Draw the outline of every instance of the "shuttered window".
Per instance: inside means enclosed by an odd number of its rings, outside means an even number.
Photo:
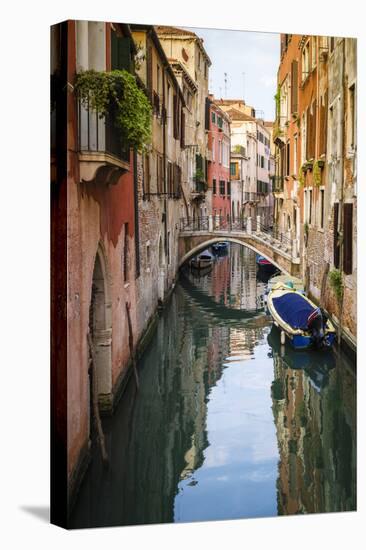
[[[315,159],[315,151],[316,129],[316,100],[314,100],[313,104],[307,111],[307,129],[306,152],[306,160]]]
[[[340,258],[340,249],[338,235],[338,230],[339,208],[339,204],[335,202],[334,207],[333,232],[333,259],[334,267],[338,269],[339,268]]]
[[[298,112],[298,62],[299,61],[295,60],[292,62],[291,73],[291,113],[294,114]]]
[[[181,148],[184,148],[185,146],[185,115],[182,108],[181,115]]]
[[[173,95],[173,134],[175,139],[180,139],[179,126],[179,118],[180,112],[179,99],[177,95]]]
[[[343,270],[345,274],[352,274],[352,264],[353,226],[353,203],[347,203],[343,205],[344,221],[344,228],[343,251]]]
[[[122,70],[124,69],[130,72],[132,68],[131,47],[131,39],[127,37],[118,36],[116,32],[113,29],[111,32],[111,70]]]
[[[321,101],[320,106],[320,117],[319,140],[319,154],[321,155],[326,153],[327,135],[327,121],[328,99],[328,94],[326,90]]]

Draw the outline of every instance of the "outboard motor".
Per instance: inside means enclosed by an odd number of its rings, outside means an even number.
[[[325,342],[324,340],[325,334],[323,317],[321,312],[318,307],[308,318],[307,324],[308,328],[311,333],[313,342],[315,347],[319,349],[324,346]]]

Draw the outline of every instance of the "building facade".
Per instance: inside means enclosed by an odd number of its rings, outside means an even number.
[[[207,193],[209,198],[208,203],[212,205],[208,213],[213,215],[216,221],[222,223],[227,222],[232,214],[231,205],[230,157],[230,118],[216,104],[213,96],[210,96],[207,103],[207,116],[206,125],[208,129],[208,168],[207,172],[208,180],[208,189]]]
[[[197,36],[194,32],[174,27],[164,26],[157,26],[156,31],[164,51],[172,64],[178,62],[190,77],[195,90],[189,105],[189,126],[190,138],[186,145],[188,184],[191,191],[188,197],[188,206],[190,218],[197,219],[210,211],[209,198],[206,193],[208,186],[207,180],[208,148],[208,140],[206,124],[206,103],[208,95],[209,68],[211,65],[211,61],[203,45],[203,40]]]
[[[357,153],[356,130],[356,40],[300,35],[281,35],[281,60],[278,73],[277,114],[274,136],[276,147],[276,173],[274,178],[275,220],[280,229],[291,237],[300,251],[302,273],[309,295],[326,308],[352,348],[356,346],[356,237],[357,181],[356,158]]]

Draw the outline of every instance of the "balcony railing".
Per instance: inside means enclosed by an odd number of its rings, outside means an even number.
[[[129,157],[130,153],[128,145],[122,141],[119,129],[116,123],[116,118],[113,112],[109,113],[106,117],[100,118],[99,113],[88,108],[84,108],[79,102],[78,118],[79,124],[79,152],[88,152],[103,153],[111,155],[129,164]]]
[[[255,192],[244,192],[244,201],[247,202],[254,202],[259,201],[259,197],[257,193]]]

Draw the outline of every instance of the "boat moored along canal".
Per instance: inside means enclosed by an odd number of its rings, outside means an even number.
[[[305,349],[314,348],[318,349],[331,346],[334,342],[336,335],[335,329],[329,318],[326,317],[323,311],[301,292],[295,290],[286,284],[280,283],[272,288],[268,295],[267,306],[275,324],[290,340],[295,349]]]

